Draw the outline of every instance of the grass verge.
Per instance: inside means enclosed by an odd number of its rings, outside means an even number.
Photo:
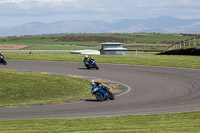
[[[45,133],[46,132],[50,133],[61,132],[71,132],[82,133],[95,132],[115,133],[122,132],[127,133],[127,132],[150,133],[155,133],[159,132],[166,133],[189,133],[200,132],[200,112],[191,112],[187,113],[163,114],[147,115],[129,116],[115,117],[107,118],[101,117],[103,118],[71,119],[53,119],[31,120],[16,120],[0,121],[0,126],[1,132],[18,132],[22,133],[33,132],[41,132]]]
[[[136,55],[135,53],[130,53],[126,55],[90,55],[96,60],[97,64],[100,63],[120,64],[142,65],[153,66],[173,67],[190,68],[200,69],[200,60],[199,56],[176,55],[162,55],[144,54],[140,54]],[[84,57],[84,55],[74,54],[69,54],[69,52],[37,52],[33,54],[28,54],[28,52],[2,52],[5,56],[6,59],[28,60],[34,60],[53,61],[58,61],[77,62],[81,62]]]
[[[34,45],[30,47],[23,48],[23,50],[79,50],[92,49],[92,50],[96,49],[96,50],[101,48],[99,47],[94,47],[80,46],[75,46],[61,45]]]
[[[0,77],[1,81],[0,92],[0,106],[14,106],[19,105],[40,104],[54,102],[60,101],[73,100],[89,96],[91,96],[90,91],[89,92],[90,85],[88,81],[84,79],[68,77],[69,76],[64,76],[45,74],[26,72],[19,72],[4,70],[0,70]]]

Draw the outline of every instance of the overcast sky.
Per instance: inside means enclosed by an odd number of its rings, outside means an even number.
[[[171,16],[179,18],[189,19],[192,18],[196,18],[200,19],[200,0],[0,0],[0,27],[8,27],[16,25],[20,25],[34,21],[44,22],[45,23],[49,23],[66,19],[81,20],[112,20],[129,18],[132,19],[142,19],[158,17],[163,16]]]

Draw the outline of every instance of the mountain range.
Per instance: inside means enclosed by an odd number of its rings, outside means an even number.
[[[22,25],[11,27],[0,27],[0,36],[11,36],[32,35],[50,34],[71,33],[139,33],[144,32],[149,33],[153,32],[160,33],[188,33],[199,34],[200,32],[200,19],[181,19],[173,17],[167,16],[163,16],[161,17],[145,19],[123,19],[107,21],[101,20],[90,21],[76,20],[63,20],[51,23],[33,22],[27,23]]]

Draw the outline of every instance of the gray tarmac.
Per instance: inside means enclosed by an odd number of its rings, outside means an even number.
[[[115,100],[109,100],[102,102],[97,102],[94,100],[79,100],[68,103],[60,104],[33,105],[29,106],[22,106],[10,108],[0,107],[0,120],[25,119],[44,119],[48,118],[52,119],[59,118],[78,118],[101,117],[136,115],[142,115],[164,113],[185,112],[200,111],[200,70],[194,69],[169,68],[161,67],[136,66],[132,65],[123,65],[101,64],[97,65],[101,68],[98,70],[89,70],[85,69],[82,63],[59,62],[49,61],[33,61],[11,60],[7,60],[8,66],[0,65],[0,69],[12,69],[20,71],[49,72],[49,73],[77,75],[100,78],[101,79],[105,79],[121,83],[129,87],[128,92],[117,96]],[[89,87],[87,91],[91,91]]]

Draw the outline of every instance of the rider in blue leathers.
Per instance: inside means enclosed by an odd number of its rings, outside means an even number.
[[[97,88],[101,89],[101,88],[105,90],[107,93],[109,90],[109,88],[105,86],[104,86],[99,82],[95,82],[94,80],[90,80],[92,81],[90,82],[92,87],[91,90],[95,89],[93,88]]]

